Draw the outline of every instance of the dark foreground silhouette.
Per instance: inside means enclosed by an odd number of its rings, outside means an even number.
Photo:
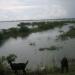
[[[68,61],[66,57],[64,57],[61,61],[61,70],[62,74],[65,70],[67,73],[69,69],[68,66]]]
[[[27,63],[13,63],[10,61],[7,62],[9,63],[11,68],[15,73],[17,75],[19,73],[16,71],[21,70],[23,71],[23,75],[26,75],[26,70],[25,69],[28,63],[28,59],[26,62]]]

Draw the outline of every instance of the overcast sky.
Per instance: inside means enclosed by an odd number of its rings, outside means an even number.
[[[61,18],[75,18],[75,0],[0,0],[0,20],[21,20],[36,19],[46,19]]]

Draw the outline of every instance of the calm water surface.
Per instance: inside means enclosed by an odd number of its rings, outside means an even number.
[[[69,26],[71,25],[66,25],[68,26],[65,26],[59,29],[60,28],[56,28],[52,30],[48,30],[46,31],[34,33],[30,34],[28,37],[24,38],[22,38],[18,37],[17,39],[11,38],[6,41],[0,48],[0,56],[4,56],[2,55],[6,56],[13,53],[14,55],[15,53],[18,57],[16,60],[16,62],[24,62],[28,59],[29,61],[28,68],[34,69],[38,67],[36,66],[44,66],[42,65],[46,66],[44,65],[48,66],[52,66],[53,64],[53,58],[55,61],[55,65],[58,65],[59,64],[62,57],[67,56],[69,58],[74,58],[75,56],[75,39],[71,39],[64,41],[58,40],[58,41],[56,40],[57,36],[61,34],[60,32],[61,30],[65,32],[69,30]],[[19,23],[17,22],[13,22],[15,23],[0,23],[0,28],[2,29],[17,26],[15,25]],[[58,50],[53,51],[49,50],[51,51],[46,50],[44,51],[39,51],[39,48],[52,47],[50,46],[54,46],[63,47]],[[30,43],[35,43],[35,45],[30,45]]]

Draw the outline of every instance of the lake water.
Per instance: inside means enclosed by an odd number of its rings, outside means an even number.
[[[75,58],[75,39],[71,39],[63,41],[59,40],[56,40],[57,36],[61,34],[60,32],[61,30],[65,32],[69,30],[69,26],[71,26],[71,24],[70,24],[68,25],[67,25],[61,28],[56,28],[52,30],[49,30],[41,32],[33,33],[28,36],[29,37],[23,38],[18,37],[17,39],[11,38],[6,41],[0,48],[0,56],[4,56],[2,55],[6,56],[10,54],[15,54],[19,57],[16,59],[16,62],[26,62],[24,61],[29,60],[28,68],[32,69],[36,69],[38,67],[42,66],[46,66],[50,67],[50,66],[54,65],[54,64],[53,60],[54,62],[55,60],[55,65],[61,66],[57,64],[60,64],[60,60],[63,59],[61,58],[65,56],[69,58]],[[12,27],[16,27],[19,22],[1,22],[0,25],[0,29],[6,29]],[[58,50],[51,51],[53,50],[51,50],[39,51],[39,48],[43,48],[47,47],[45,48],[49,47],[48,48],[52,46],[55,46],[62,47]],[[30,45],[30,43],[35,43],[35,45]]]

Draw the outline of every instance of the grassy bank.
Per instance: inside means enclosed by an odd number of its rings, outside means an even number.
[[[33,71],[30,69],[26,69],[27,75],[75,75],[75,66],[70,66],[69,64],[69,71],[70,72],[66,73],[67,72],[61,73],[61,69],[55,66],[50,67],[46,66],[45,68],[41,68],[41,66],[37,67],[39,66],[36,67],[38,68]],[[0,57],[0,74],[3,75],[15,75],[14,72],[10,66],[9,66],[4,62],[7,62],[7,60],[11,60],[12,62],[16,60],[15,59],[18,57],[14,54],[11,54],[5,57],[5,56]],[[18,70],[19,75],[23,75],[22,71],[20,70]],[[8,62],[8,64],[9,64],[9,63]]]

